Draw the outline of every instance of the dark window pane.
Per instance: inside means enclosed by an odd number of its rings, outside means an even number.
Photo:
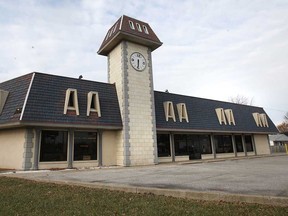
[[[42,131],[41,137],[40,158],[40,162],[59,161],[67,161],[67,147],[68,133],[65,131]]]
[[[229,135],[215,135],[214,138],[215,145],[216,149],[216,153],[233,153],[232,137]]]
[[[212,152],[211,144],[210,140],[210,136],[208,135],[199,135],[199,143],[201,147],[202,145],[202,154],[211,154]]]
[[[189,155],[188,147],[187,142],[187,135],[177,134],[175,135],[174,136],[175,153],[176,156],[186,155]]]
[[[236,148],[237,152],[244,152],[243,148],[242,137],[241,135],[237,135],[235,136],[235,140]]]
[[[97,160],[97,133],[95,132],[75,132],[74,135],[74,159],[75,161],[84,160]]]
[[[170,137],[169,139],[170,135],[168,134],[157,134],[157,145],[158,153],[158,157],[164,157],[171,156],[170,143]]]
[[[253,151],[252,137],[249,135],[245,135],[245,143],[247,152],[253,152],[254,150]]]

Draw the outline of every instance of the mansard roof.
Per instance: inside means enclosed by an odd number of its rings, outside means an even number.
[[[115,85],[85,80],[52,75],[34,72],[0,84],[0,89],[9,91],[9,95],[0,118],[0,128],[16,126],[44,126],[80,128],[96,128],[122,129],[122,123],[117,96]],[[74,114],[63,114],[65,100],[65,96],[67,88],[77,89],[79,108],[80,111],[78,116]],[[91,91],[98,92],[101,109],[101,118],[94,115],[86,116],[87,104],[87,94]]]
[[[115,85],[111,84],[46,74],[35,72],[1,83],[0,84],[0,89],[9,92],[9,94],[0,117],[0,128],[27,126],[60,127],[71,128],[117,129],[122,129],[122,123]],[[265,134],[278,133],[277,129],[263,108],[194,97],[156,91],[154,93],[155,103],[156,125],[157,131],[202,132],[229,133],[245,133],[243,134],[260,133]],[[69,113],[63,114],[66,92],[67,89],[77,89],[79,108],[79,115]],[[87,116],[86,112],[87,108],[87,94],[90,92],[98,92],[99,96],[101,111],[101,117],[93,115]],[[215,108],[232,109],[236,124],[219,124]],[[172,102],[175,112],[175,122],[171,119],[166,121],[164,109],[164,102]],[[268,127],[263,127],[257,126],[252,113],[266,114],[267,117]],[[189,123],[184,120],[180,123],[177,108],[178,103],[187,105],[186,106]]]
[[[156,122],[156,127],[158,131],[178,131],[205,132],[242,133],[278,133],[277,129],[263,108],[259,107],[243,105],[232,103],[213,100],[194,97],[162,92],[154,91],[155,102]],[[235,125],[224,124],[220,125],[215,110],[216,108],[232,109],[235,121]],[[163,102],[171,101],[174,106],[176,121],[174,122],[172,118],[166,121]],[[176,105],[179,103],[185,103],[186,105],[189,122],[183,121],[180,123]],[[252,113],[266,114],[269,127],[261,127],[257,126]]]
[[[108,55],[111,50],[123,40],[134,42],[151,48],[152,51],[156,49],[162,45],[162,43],[156,35],[148,23],[123,15],[123,16],[119,18],[116,22],[108,31],[98,51],[98,54],[103,55]]]

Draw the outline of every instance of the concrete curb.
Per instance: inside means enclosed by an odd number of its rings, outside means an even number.
[[[284,156],[288,156],[288,154],[284,153],[277,153],[279,154],[262,155],[253,155],[249,156],[233,157],[221,158],[209,159],[195,160],[190,161],[176,162],[176,164],[181,165],[197,164],[202,163],[209,163],[220,162],[227,161],[242,160],[253,159],[269,157],[275,157]]]
[[[267,205],[276,206],[288,207],[288,197],[263,196],[256,195],[234,194],[220,192],[198,191],[187,190],[179,189],[157,188],[145,187],[137,187],[133,186],[116,184],[102,183],[78,182],[74,181],[48,180],[25,178],[25,179],[34,181],[38,182],[53,183],[63,185],[69,185],[93,188],[100,189],[104,189],[116,191],[120,191],[129,193],[146,194],[162,195],[163,196],[180,198],[197,200],[214,201],[223,201],[232,203],[239,202],[246,203]],[[23,179],[23,177],[9,176],[10,177],[20,178]]]

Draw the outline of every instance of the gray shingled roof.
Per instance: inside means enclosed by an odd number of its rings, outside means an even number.
[[[122,123],[115,85],[110,84],[57,76],[39,73],[35,73],[31,88],[21,122],[20,119],[20,114],[14,115],[16,108],[23,107],[29,84],[32,78],[32,74],[31,74],[11,80],[1,84],[0,87],[10,92],[3,112],[0,118],[0,127],[5,123],[13,121],[17,122],[23,125],[36,125],[74,127],[105,128],[118,129],[122,128]],[[66,92],[68,88],[77,89],[80,114],[79,116],[67,114],[68,115],[63,114]],[[87,104],[87,94],[91,91],[98,91],[101,108],[101,118],[94,115],[86,116]]]
[[[156,49],[160,46],[162,45],[162,43],[149,25],[149,24],[139,20],[123,15],[123,16],[119,18],[116,22],[108,31],[99,49],[98,54],[102,55],[106,55],[118,44],[123,40],[125,40],[138,43],[151,48],[152,51]],[[129,24],[129,20],[133,23],[134,27],[134,29],[131,28]],[[148,34],[144,32],[143,26],[147,27],[148,33]],[[142,31],[138,31],[137,25],[138,23]]]
[[[23,125],[65,127],[99,128],[122,129],[122,123],[115,85],[66,77],[37,73],[32,73],[0,84],[0,88],[10,92],[0,118],[0,128]],[[199,98],[155,91],[156,126],[157,130],[173,131],[210,132],[224,132],[253,133],[278,133],[277,129],[266,113],[269,127],[257,127],[252,114],[253,112],[265,113],[264,109],[259,107],[250,106]],[[71,114],[63,115],[66,91],[69,88],[77,89],[80,115]],[[87,93],[91,91],[98,91],[101,108],[101,118],[94,115],[86,116],[87,100]],[[220,125],[215,112],[215,108],[232,109],[233,111],[236,125]],[[166,101],[173,101],[177,121],[173,123],[172,119],[166,122],[163,103]],[[178,117],[176,103],[185,103],[187,108],[189,123],[185,121],[181,123]],[[30,83],[32,83],[30,91],[25,108],[23,108]],[[19,108],[24,109],[22,119],[20,120],[21,113],[14,112]],[[32,80],[33,74],[35,74],[33,81]]]
[[[154,94],[155,99],[156,121],[156,126],[157,130],[178,131],[197,131],[220,132],[262,133],[277,133],[278,131],[273,123],[266,113],[269,127],[257,127],[257,126],[252,115],[252,112],[265,113],[264,109],[259,107],[250,106],[231,103],[212,100],[180,95],[162,92],[155,91]],[[233,110],[236,125],[220,125],[215,111],[216,108],[231,109]],[[176,118],[176,123],[171,119],[167,122],[165,118],[164,108],[163,103],[166,101],[171,101],[173,102]],[[185,103],[187,109],[189,120],[189,124],[185,120],[182,122],[179,121],[176,105],[178,103]]]
[[[269,139],[272,141],[278,142],[276,141],[281,142],[288,142],[288,136],[287,136],[284,134],[278,134],[274,135],[269,135]]]
[[[4,90],[9,92],[9,94],[5,104],[1,115],[0,116],[0,126],[6,124],[15,124],[20,121],[20,116],[21,112],[16,112],[16,109],[22,109],[25,99],[26,95],[32,76],[32,74],[26,74],[28,75],[21,76],[17,78],[1,83],[0,84],[0,89]]]

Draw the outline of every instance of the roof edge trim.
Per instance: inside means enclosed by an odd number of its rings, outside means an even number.
[[[19,120],[21,121],[23,117],[25,110],[27,102],[30,92],[34,79],[35,75],[35,71],[33,74],[28,88],[25,99],[22,110],[21,115]]]
[[[232,135],[239,134],[276,134],[276,132],[268,131],[225,131],[217,130],[213,130],[189,129],[184,129],[166,128],[156,128],[156,131],[159,132],[166,132],[183,133],[207,133],[228,134],[234,134]]]
[[[119,29],[120,31],[122,28],[122,23],[124,15],[121,16],[121,17]]]

